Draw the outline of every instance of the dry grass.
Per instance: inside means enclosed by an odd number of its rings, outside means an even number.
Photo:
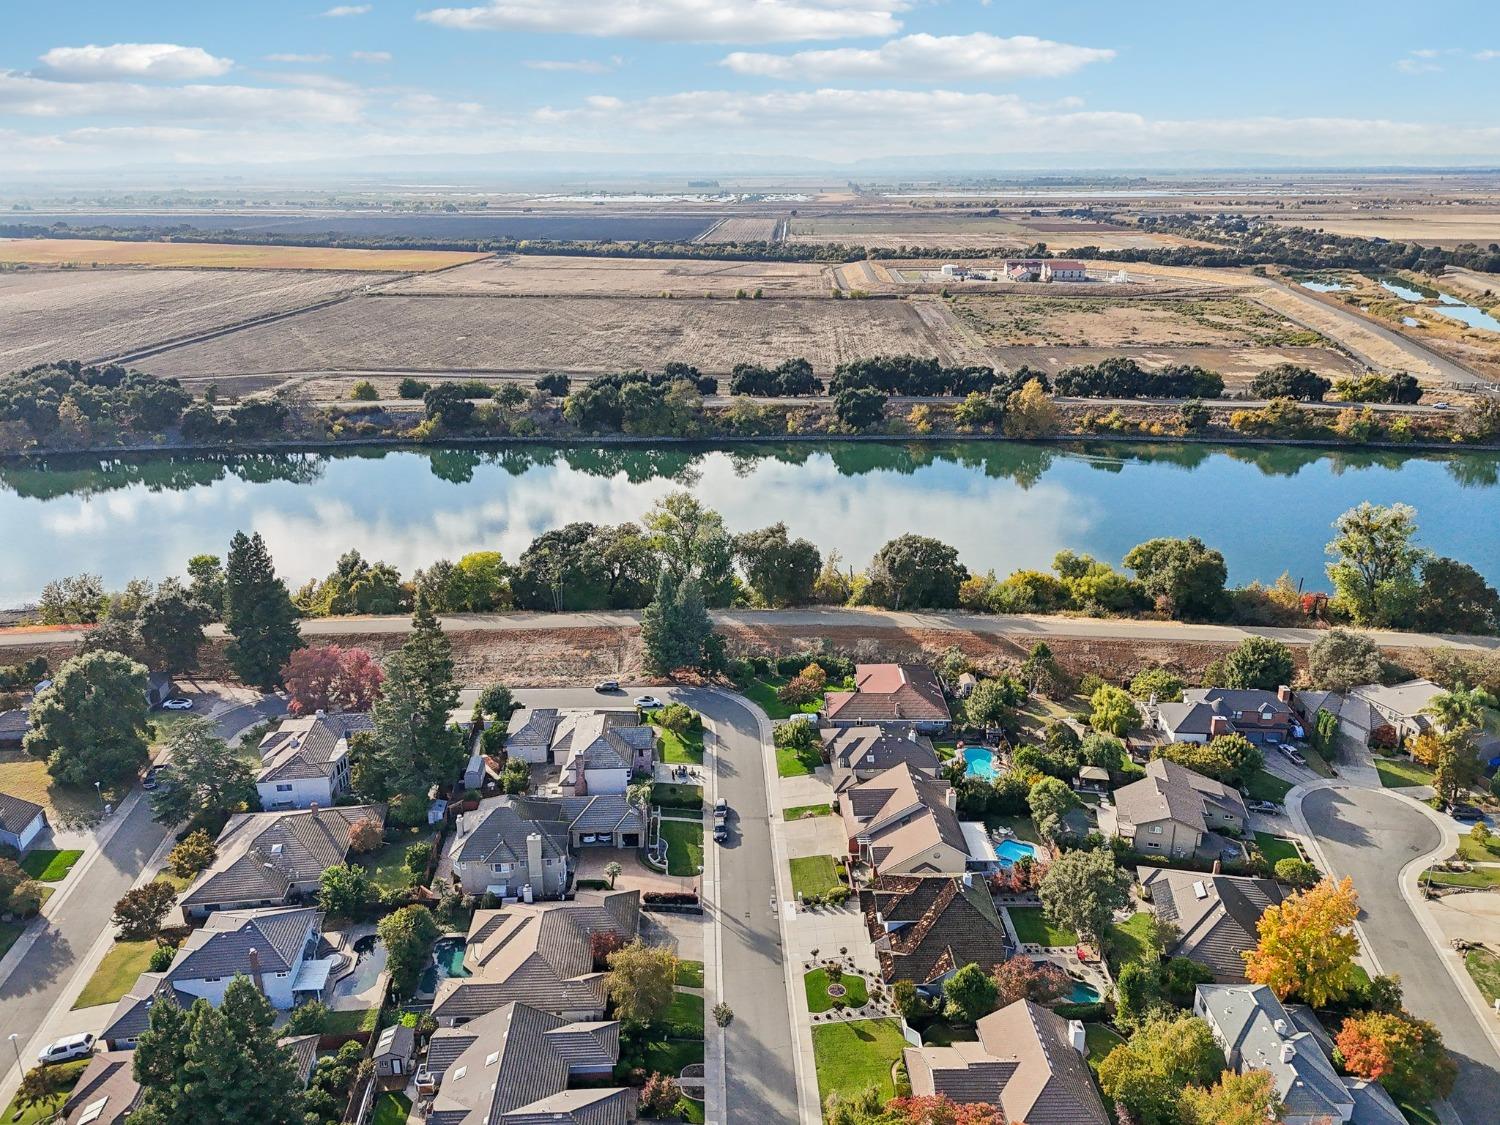
[[[1314,344],[1316,340],[1294,323],[1241,299],[1182,301],[1067,297],[1055,298],[1020,296],[960,297],[953,302],[956,313],[979,332],[988,343],[1109,347],[1124,345],[1221,346],[1272,346],[1284,343]]]
[[[48,772],[45,761],[17,751],[0,751],[0,791],[43,806],[54,828],[92,822],[98,819],[101,811],[100,795],[91,787],[82,788],[59,785]],[[106,790],[106,797],[117,796]]]
[[[99,266],[141,266],[163,268],[185,268],[407,272],[436,270],[479,259],[486,255],[470,252],[403,250],[374,250],[284,246],[59,239],[0,239],[0,265],[19,264],[89,268]]]
[[[569,256],[517,255],[475,263],[436,275],[410,279],[389,288],[388,292],[417,295],[536,296],[628,296],[659,297],[665,294],[698,298],[708,292],[731,298],[739,289],[751,294],[759,288],[768,296],[790,295],[801,296],[827,295],[832,285],[830,268],[811,263],[735,262],[662,259],[616,259]]]
[[[776,216],[741,216],[727,219],[698,240],[705,243],[718,243],[752,241],[770,241],[774,237],[780,218]]]
[[[788,237],[791,241],[815,243],[841,242],[874,246],[900,245],[1021,249],[1041,241],[1054,250],[1093,245],[1104,249],[1149,248],[1187,244],[1187,240],[1170,235],[1106,227],[1091,223],[1052,219],[1033,222],[1017,216],[985,216],[955,212],[915,210],[802,217],[790,219]]]
[[[1308,227],[1343,236],[1417,242],[1426,245],[1452,247],[1464,242],[1474,242],[1482,245],[1500,240],[1500,209],[1477,209],[1415,206],[1408,209],[1354,214],[1342,212],[1297,213],[1277,216],[1272,220],[1284,225]]]

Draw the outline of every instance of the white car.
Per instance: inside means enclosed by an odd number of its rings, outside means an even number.
[[[161,705],[162,710],[175,711],[184,711],[193,709],[194,703],[191,699],[179,697],[166,699]]]
[[[1278,744],[1277,748],[1288,760],[1297,765],[1302,766],[1306,765],[1305,757],[1294,747],[1287,744]]]
[[[63,1038],[51,1043],[38,1054],[38,1062],[44,1066],[89,1056],[93,1050],[95,1036],[89,1032]]]
[[[659,709],[664,706],[661,700],[651,695],[645,695],[635,699],[634,704],[637,709],[644,711]]]

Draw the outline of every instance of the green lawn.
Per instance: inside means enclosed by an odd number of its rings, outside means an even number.
[[[1469,974],[1488,1003],[1492,1005],[1500,996],[1500,958],[1486,949],[1475,949],[1465,953],[1465,964]]]
[[[877,1087],[881,1102],[896,1096],[890,1070],[907,1044],[895,1019],[859,1020],[815,1026],[812,1030],[820,1101],[835,1091],[851,1097],[871,1086]]]
[[[380,1017],[380,1009],[378,1008],[329,1011],[324,1022],[323,1034],[334,1035],[351,1034],[356,1032],[376,1030]]]
[[[825,855],[791,859],[790,866],[794,893],[804,895],[823,894],[844,884],[838,874],[835,857]]]
[[[373,1125],[405,1125],[411,1109],[411,1102],[405,1095],[395,1092],[387,1092],[378,1095],[374,1103],[372,1119]]]
[[[815,804],[784,809],[784,820],[789,821],[832,815],[834,810],[830,804]]]
[[[0,921],[0,957],[4,956],[15,943],[24,931],[26,923],[9,921]]]
[[[644,1045],[645,1069],[648,1073],[660,1073],[676,1078],[684,1067],[690,1064],[704,1062],[704,1042],[700,1040],[653,1038]]]
[[[31,1106],[24,1110],[19,1109],[13,1099],[0,1121],[9,1125],[32,1125],[51,1120],[53,1115],[61,1108],[62,1103],[75,1086],[89,1064],[89,1059],[78,1059],[52,1066],[52,1078],[59,1082],[61,1089],[54,1099],[41,1105]]]
[[[1262,768],[1249,779],[1245,787],[1251,799],[1283,803],[1287,794],[1292,789],[1292,784]]]
[[[1255,840],[1269,865],[1274,869],[1275,864],[1283,859],[1302,859],[1302,855],[1294,841],[1262,832],[1255,832]]]
[[[793,707],[780,701],[777,697],[777,690],[790,681],[786,678],[770,677],[754,680],[741,689],[744,695],[759,706],[771,719],[785,719],[796,713],[816,713],[821,709],[823,700],[819,699],[800,706]]]
[[[413,885],[414,878],[404,865],[405,854],[408,847],[420,839],[416,836],[402,836],[396,840],[384,844],[378,849],[359,858],[358,862],[365,867],[373,884],[384,892],[405,890]]]
[[[702,764],[704,757],[703,728],[680,734],[653,724],[659,739],[660,760],[669,764]]]
[[[680,991],[676,991],[663,1022],[681,1037],[702,1039],[704,1034],[704,1015],[705,999],[702,995]]]
[[[992,830],[998,827],[1007,827],[1016,838],[1036,844],[1043,843],[1030,816],[1008,815],[985,815],[984,822],[987,828]]]
[[[1411,760],[1376,757],[1375,764],[1382,786],[1393,788],[1412,786],[1430,785],[1434,776],[1432,771],[1422,764]]]
[[[84,852],[80,850],[55,850],[40,849],[29,852],[22,860],[20,866],[30,878],[46,882],[57,882],[63,880]]]
[[[1146,930],[1152,917],[1150,912],[1138,912],[1121,924],[1112,924],[1110,928],[1109,961],[1112,971],[1118,972],[1119,967],[1130,962],[1147,959],[1151,949],[1146,937]]]
[[[1433,885],[1442,886],[1476,888],[1488,888],[1500,884],[1500,867],[1482,867],[1466,872],[1444,872],[1430,869],[1422,875],[1424,880],[1429,879]]]
[[[823,762],[819,743],[815,742],[812,747],[801,751],[788,747],[775,747],[778,777],[791,777],[812,775]]]
[[[700,873],[703,862],[704,847],[703,842],[703,826],[700,820],[684,820],[663,818],[660,823],[661,836],[668,844],[668,874],[675,876],[694,876]]]
[[[1459,837],[1458,855],[1463,859],[1472,862],[1500,862],[1500,835],[1491,835],[1485,844],[1480,844],[1465,833]]]
[[[1102,1023],[1093,1022],[1084,1024],[1085,1031],[1088,1061],[1095,1066],[1117,1046],[1125,1042],[1125,1039]]]
[[[193,882],[195,877],[184,877],[176,875],[169,870],[164,869],[155,875],[152,882],[162,882],[167,884],[180,894],[185,891]]]
[[[703,790],[701,786],[662,782],[655,782],[652,786],[652,803],[667,808],[694,810],[701,810],[703,803]]]
[[[1076,934],[1053,926],[1046,918],[1043,909],[1039,907],[1006,907],[1020,942],[1033,943],[1045,946],[1065,946],[1076,945],[1079,939]]]
[[[830,980],[825,969],[816,969],[804,975],[806,997],[809,1011],[815,1013],[827,1011],[833,1008],[835,998],[829,992]],[[868,1001],[867,985],[863,977],[847,971],[838,982],[846,991],[842,998],[848,1008],[861,1009]]]
[[[702,961],[681,960],[678,964],[676,983],[679,987],[694,988],[703,988],[705,984],[704,977],[704,965]]]
[[[158,945],[155,940],[139,941],[120,941],[113,944],[73,1005],[74,1010],[118,1001],[135,982],[141,973],[147,971],[152,953]]]

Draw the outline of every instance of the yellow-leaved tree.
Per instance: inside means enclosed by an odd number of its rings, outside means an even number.
[[[1360,946],[1352,928],[1358,913],[1358,897],[1348,877],[1336,883],[1326,878],[1308,890],[1292,894],[1280,904],[1267,909],[1257,923],[1258,943],[1255,949],[1243,953],[1249,981],[1269,986],[1281,1000],[1293,994],[1316,1009],[1349,994],[1356,982],[1353,960]]]

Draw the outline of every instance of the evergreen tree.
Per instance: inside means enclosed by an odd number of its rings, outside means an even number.
[[[123,654],[108,651],[87,653],[70,658],[57,673],[50,686],[37,694],[30,708],[31,727],[22,744],[27,754],[47,760],[48,770],[56,780],[79,786],[125,779],[139,771],[148,761],[146,734],[146,669]]]
[[[272,560],[259,532],[249,536],[237,531],[231,542],[225,574],[225,624],[233,639],[227,647],[226,656],[231,666],[245,683],[269,689],[280,685],[282,668],[292,652],[302,645],[296,611],[283,581],[276,576]]]
[[[411,630],[400,651],[388,661],[382,696],[373,707],[374,740],[368,752],[374,757],[361,770],[361,784],[369,796],[382,797],[394,794],[424,796],[432,784],[451,782],[463,771],[464,747],[460,733],[450,725],[450,713],[458,706],[459,694],[455,681],[451,643],[441,629],[424,592],[418,590]]]
[[[712,651],[713,626],[696,579],[690,578],[680,582],[668,569],[659,576],[655,598],[642,614],[641,628],[644,667],[653,675],[664,675],[683,667],[696,667],[704,661],[706,651]]]

